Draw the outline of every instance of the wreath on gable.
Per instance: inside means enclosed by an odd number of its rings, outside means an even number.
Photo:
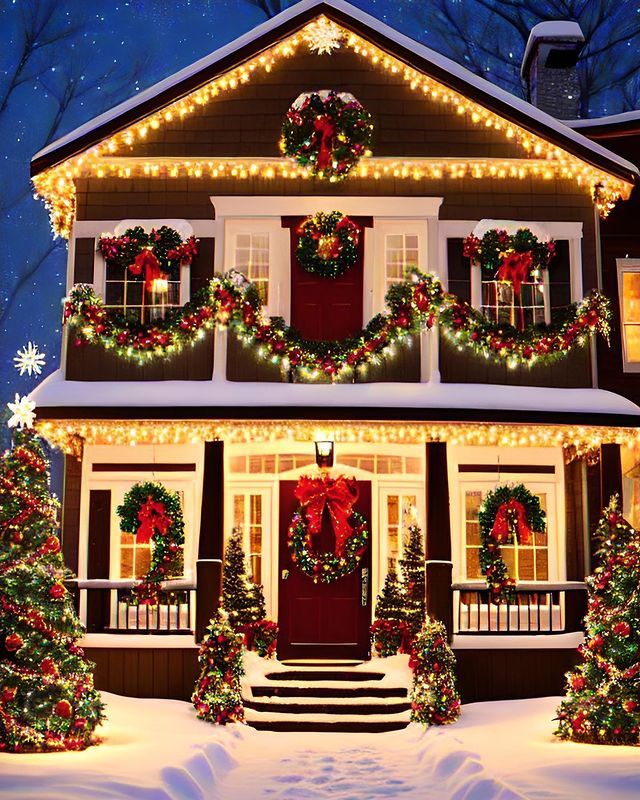
[[[520,544],[531,544],[536,533],[546,532],[546,515],[540,504],[539,498],[533,494],[522,484],[500,486],[488,493],[481,503],[479,514],[479,521],[481,545],[479,555],[481,572],[485,575],[490,595],[490,601],[496,604],[515,601],[515,581],[509,576],[507,567],[501,555],[501,545],[516,541]]]
[[[102,236],[99,240],[99,248],[107,264],[119,267],[137,277],[143,277],[146,292],[151,292],[156,281],[178,280],[181,264],[191,264],[198,251],[198,241],[193,235],[184,241],[179,232],[167,226],[162,226],[147,233],[140,225],[126,230],[122,236]]]
[[[117,508],[121,532],[134,533],[137,543],[152,542],[151,562],[148,572],[134,589],[139,603],[149,605],[157,604],[160,583],[172,577],[180,564],[184,539],[184,524],[180,498],[177,492],[169,490],[159,482],[145,482],[135,484],[126,494],[122,504]]]
[[[293,516],[288,533],[288,540],[292,561],[315,582],[330,583],[351,573],[356,569],[366,549],[369,535],[364,517],[352,508],[358,497],[357,480],[343,477],[333,478],[326,476],[315,478],[304,476],[299,480],[294,493],[300,504]],[[317,553],[313,548],[313,538],[320,533],[324,508],[328,509],[335,534],[336,543],[334,552]]]
[[[327,213],[320,212],[306,218],[298,227],[297,232],[299,236],[296,254],[300,264],[307,272],[334,279],[343,275],[357,260],[358,254],[357,250],[360,233],[359,226],[347,216],[338,211],[334,211]]]
[[[345,178],[361,157],[368,154],[373,128],[371,114],[349,93],[330,90],[302,93],[290,107],[283,122],[280,146],[284,155],[293,158],[301,165],[308,168],[312,175],[334,181]]]

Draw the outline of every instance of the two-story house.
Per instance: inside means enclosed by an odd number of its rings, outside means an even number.
[[[390,564],[401,556],[406,528],[416,518],[425,532],[428,611],[445,621],[453,637],[465,701],[560,693],[563,673],[575,658],[593,545],[590,534],[604,502],[622,486],[621,445],[633,453],[639,418],[638,397],[623,390],[621,366],[607,360],[620,349],[620,327],[611,329],[612,351],[588,334],[601,312],[581,300],[617,279],[616,266],[600,258],[601,221],[613,205],[623,207],[639,174],[634,164],[555,116],[496,87],[343,1],[304,0],[242,37],[65,136],[33,157],[35,188],[48,205],[55,232],[69,238],[67,289],[88,284],[108,315],[65,326],[62,366],[34,391],[40,431],[66,453],[63,507],[63,548],[68,566],[78,574],[80,610],[89,630],[86,644],[101,688],[132,695],[188,697],[195,673],[196,642],[219,600],[224,538],[241,526],[254,580],[264,584],[269,615],[280,624],[279,658],[368,658],[372,606]],[[332,583],[313,582],[297,568],[287,541],[298,478],[315,471],[318,442],[333,443],[333,474],[355,476],[370,538],[353,571]],[[186,526],[182,577],[154,610],[130,604],[130,588],[148,569],[151,544],[121,531],[116,509],[133,483],[152,479],[180,492]],[[331,90],[370,114],[371,140],[345,179],[332,180],[280,151],[283,120],[297,125],[309,94]],[[523,484],[547,512],[545,530],[503,541],[502,556],[516,587],[516,601],[494,605],[481,569],[479,511],[488,492],[503,484]],[[198,239],[198,253],[163,285],[162,303],[146,300],[145,271],[124,268],[106,256],[98,240],[141,226],[148,233],[163,226]],[[306,217],[335,211],[351,219],[357,242],[349,270],[332,278],[302,268],[299,245]],[[233,269],[247,276],[259,298],[261,319],[283,318],[277,336],[244,316],[244,330],[185,306],[213,277]],[[505,243],[521,228],[529,231],[551,259],[517,284],[469,256],[469,238],[500,230]],[[536,99],[571,80],[575,33],[558,26],[533,32],[523,67]],[[420,317],[425,323],[401,336],[406,319],[384,299],[412,267],[434,275],[459,303]],[[154,323],[169,313],[185,335],[196,326],[193,342],[168,354]],[[338,147],[342,131],[319,114],[301,149]],[[113,314],[137,324],[138,339],[108,339],[102,335]],[[366,326],[380,313],[388,342]],[[627,350],[638,350],[635,334],[623,326]],[[318,368],[298,367],[308,352],[316,353]]]

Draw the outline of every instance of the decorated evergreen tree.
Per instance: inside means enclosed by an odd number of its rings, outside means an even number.
[[[640,727],[640,534],[622,517],[619,507],[619,497],[614,495],[600,520],[597,533],[602,543],[599,553],[600,563],[594,573],[586,580],[589,599],[585,624],[586,634],[584,643],[578,648],[584,662],[567,674],[567,695],[558,709],[559,726],[555,734],[564,739],[601,744],[638,744]]]
[[[403,619],[404,613],[404,600],[401,588],[398,581],[395,565],[389,566],[384,585],[376,601],[375,610],[375,619],[394,620],[399,620]]]
[[[395,566],[390,566],[386,576],[384,585],[376,601],[375,612],[375,620],[370,629],[371,637],[374,651],[378,656],[385,657],[408,651],[410,637],[408,625],[405,619],[404,596],[397,577]]]
[[[421,528],[416,524],[412,524],[409,529],[404,548],[404,557],[399,560],[402,578],[401,584],[403,592],[405,611],[403,617],[407,622],[411,635],[416,635],[421,629],[425,619],[425,555]]]
[[[81,750],[95,742],[94,731],[103,718],[103,707],[98,693],[93,686],[92,666],[76,643],[83,630],[64,582],[69,575],[64,566],[57,531],[57,502],[48,490],[49,466],[39,438],[28,429],[14,433],[14,448],[2,454],[0,465],[0,749],[12,751]]]
[[[264,618],[265,614],[264,605],[264,598],[261,586],[256,590],[248,579],[242,538],[242,532],[241,528],[235,528],[227,543],[225,551],[224,566],[222,584],[222,604],[229,617],[229,622],[234,630],[238,630],[241,626],[246,625]]]
[[[446,629],[441,622],[428,618],[414,641],[410,662],[414,674],[411,695],[411,720],[426,725],[441,725],[454,722],[460,714],[460,698],[457,690],[455,674],[456,659],[447,641]]]
[[[199,651],[198,659],[201,666],[201,671],[192,696],[192,700],[198,717],[216,724],[225,724],[244,721],[244,710],[241,692],[241,679],[244,672],[242,653],[243,649],[243,634],[234,632],[225,611],[220,610],[217,615],[210,623]]]

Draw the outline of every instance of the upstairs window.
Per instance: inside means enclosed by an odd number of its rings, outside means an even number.
[[[640,260],[620,259],[617,262],[618,270],[618,287],[620,302],[620,308],[623,360],[624,372],[640,372]]]
[[[145,322],[164,317],[167,309],[172,307],[181,305],[181,283],[179,279],[169,280],[155,287],[145,288],[145,280],[144,275],[132,275],[129,269],[106,263],[105,268],[105,306],[120,310],[128,319],[134,321]]]
[[[394,232],[385,235],[385,255],[384,259],[385,269],[385,293],[392,284],[403,281],[407,269],[412,267],[417,268],[419,261],[419,243],[417,233]]]
[[[236,269],[244,274],[257,287],[262,305],[267,306],[269,299],[270,236],[268,232],[242,232],[235,234],[234,253],[234,265]]]

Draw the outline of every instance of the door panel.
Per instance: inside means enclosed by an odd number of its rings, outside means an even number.
[[[316,583],[293,563],[287,541],[288,528],[299,503],[293,494],[297,481],[282,481],[280,485],[279,604],[278,622],[280,627],[278,642],[278,655],[280,659],[297,658],[367,658],[370,652],[369,637],[371,598],[370,580],[371,576],[371,484],[367,481],[358,481],[360,493],[355,509],[363,515],[369,524],[369,544],[356,570],[330,584]],[[325,510],[321,531],[318,535],[317,549],[322,551],[334,549],[335,539],[329,517]]]

